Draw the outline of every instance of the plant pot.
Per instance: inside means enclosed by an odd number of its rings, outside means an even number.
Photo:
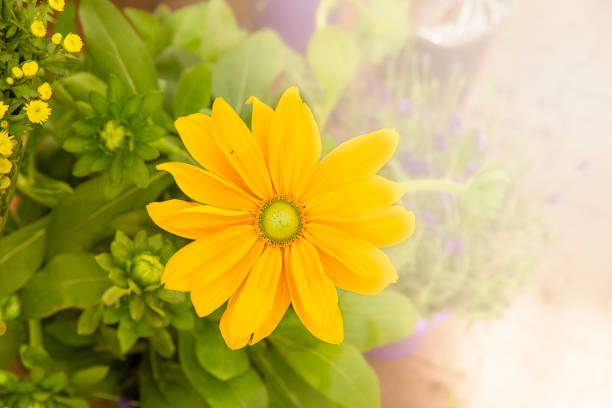
[[[259,29],[267,27],[276,30],[288,44],[296,50],[300,52],[305,51],[309,39],[315,30],[316,13],[321,0],[251,0],[251,6],[253,11],[255,28]]]
[[[420,347],[431,330],[439,325],[449,317],[450,312],[446,311],[442,311],[433,315],[431,319],[419,318],[414,331],[410,336],[390,344],[372,349],[365,353],[366,357],[377,360],[394,360],[403,358],[414,354]]]

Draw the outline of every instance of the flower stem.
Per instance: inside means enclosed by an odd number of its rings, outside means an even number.
[[[28,321],[29,337],[29,345],[32,347],[41,347],[43,346],[41,321],[38,319],[31,319]],[[44,369],[40,367],[32,367],[30,374],[31,378],[35,381],[42,379],[44,376]]]
[[[466,188],[465,184],[445,179],[423,179],[419,180],[413,180],[405,182],[403,184],[407,192],[439,192],[462,193]]]

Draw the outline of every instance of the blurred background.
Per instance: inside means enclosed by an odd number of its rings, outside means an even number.
[[[403,204],[416,212],[418,227],[413,239],[388,253],[402,275],[396,287],[409,295],[422,316],[414,336],[370,353],[367,358],[380,376],[384,408],[611,407],[612,403],[612,46],[612,2],[597,0],[228,0],[240,28],[250,31],[273,28],[292,49],[308,58],[316,51],[311,41],[327,41],[319,32],[333,25],[352,34],[353,41],[328,59],[344,58],[349,71],[355,46],[355,70],[350,81],[333,93],[334,78],[311,98],[321,101],[316,112],[329,146],[347,138],[381,127],[396,127],[402,137],[395,161],[385,170],[391,178],[405,182],[408,190]],[[115,0],[117,6],[154,10],[162,3],[173,10],[195,2],[188,0]],[[306,101],[310,99],[307,83],[300,83]]]

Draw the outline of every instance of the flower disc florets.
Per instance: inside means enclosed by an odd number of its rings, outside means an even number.
[[[257,219],[260,234],[271,243],[277,245],[285,245],[293,241],[300,235],[302,228],[302,215],[296,204],[292,201],[284,197],[280,197],[266,202],[259,211]]]

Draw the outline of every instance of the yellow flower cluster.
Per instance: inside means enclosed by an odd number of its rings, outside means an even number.
[[[9,135],[8,130],[4,129],[0,131],[0,175],[1,173],[0,182],[0,189],[5,189],[9,187],[11,183],[10,178],[7,174],[11,171],[13,166],[11,161],[7,158],[13,153],[13,137]]]

